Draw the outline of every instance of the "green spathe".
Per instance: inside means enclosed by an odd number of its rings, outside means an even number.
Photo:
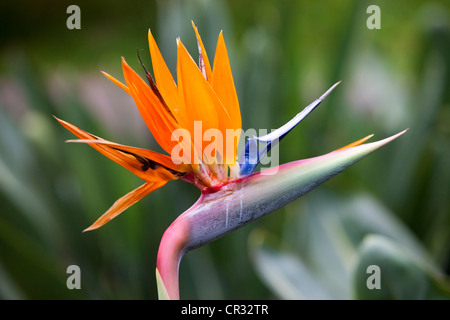
[[[295,161],[244,177],[225,186],[213,193],[203,193],[200,201],[176,220],[186,220],[185,225],[189,226],[189,236],[184,245],[186,251],[203,245],[220,237],[286,205],[307,193],[371,153],[395,139],[406,131],[404,131],[390,137],[379,141],[334,151],[318,157]]]

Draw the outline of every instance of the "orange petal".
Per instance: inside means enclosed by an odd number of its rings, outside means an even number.
[[[81,139],[72,141],[84,143],[88,144],[104,155],[146,181],[170,180],[177,179],[179,175],[187,171],[188,167],[184,165],[175,165],[170,157],[148,150],[126,146],[105,140],[80,129],[69,123],[55,117],[64,127]]]
[[[128,87],[121,82],[110,75],[108,73],[101,71],[103,74],[104,75],[110,80],[125,91],[126,93],[130,94]]]
[[[228,128],[237,129],[242,128],[240,109],[237,95],[232,74],[228,56],[222,32],[221,32],[218,39],[214,61],[212,80],[212,86],[215,92],[225,107],[232,121],[232,126]]]
[[[354,142],[343,147],[336,150],[335,151],[341,150],[357,146],[363,143],[369,139],[374,135],[372,134]]]
[[[199,62],[199,66],[201,70],[204,74],[209,83],[211,83],[212,79],[212,73],[210,63],[204,46],[198,31],[197,27],[193,21],[191,21],[193,27],[196,34],[198,45],[199,47],[200,61],[202,61],[202,66]]]
[[[130,91],[130,94],[133,98],[144,120],[155,139],[164,150],[170,154],[172,149],[176,144],[171,139],[171,135],[174,130],[178,128],[178,124],[169,111],[165,107],[144,80],[122,59],[122,66],[126,82]]]
[[[167,105],[169,107],[169,113],[176,118],[176,120],[183,128],[183,121],[186,122],[186,116],[183,116],[182,112],[177,109],[172,109]],[[105,76],[129,94],[132,95],[129,88],[125,85],[107,73],[106,72],[102,72]],[[157,52],[152,55],[161,58],[162,68],[164,72],[164,68],[169,76],[172,84],[174,84],[172,77],[165,64],[160,53],[156,46],[156,43],[154,43],[153,47],[156,47]],[[175,85],[175,94],[170,89],[166,95],[169,99],[163,97],[164,101],[167,104],[167,100],[172,101],[174,96],[178,97],[178,91]],[[186,163],[191,162],[195,157],[194,153],[189,159],[181,159]],[[158,91],[162,94],[158,86]],[[193,147],[189,149],[195,151]],[[187,142],[183,141],[183,145]],[[151,35],[149,31],[149,38]],[[174,99],[177,101],[180,99]],[[161,65],[158,66],[161,68]],[[180,109],[184,109],[184,107]],[[176,114],[173,113],[176,112]]]
[[[101,217],[94,222],[91,226],[84,230],[84,232],[96,229],[102,226],[111,220],[116,217],[125,210],[134,204],[153,191],[161,187],[167,183],[167,181],[155,181],[153,182],[147,182],[142,185],[136,189],[130,192],[116,201]]]
[[[199,140],[202,140],[205,132],[210,129],[220,130],[219,126],[218,113],[223,117],[229,117],[226,112],[222,104],[184,46],[180,41],[178,41],[177,62],[177,78],[181,94],[183,95],[188,117],[187,129],[191,132],[192,137],[196,136],[194,133],[194,121],[201,121],[202,126],[201,137],[196,137],[193,142],[200,154],[208,144],[203,142],[201,149],[199,145]]]
[[[218,109],[219,126],[224,135],[226,129],[240,130],[242,126],[241,116],[238,99],[236,92],[228,56],[222,32],[221,32],[218,39],[214,61],[212,80],[212,87],[227,111],[228,117],[223,115]],[[239,141],[239,133],[234,140],[234,150],[237,150],[237,145]],[[228,158],[226,159],[226,163],[233,164],[236,158],[236,153],[232,159]]]
[[[65,141],[67,142],[84,143],[94,145],[101,145],[108,149],[112,149],[113,152],[118,151],[121,156],[126,159],[135,167],[139,170],[145,171],[149,169],[157,170],[160,165],[164,167],[167,171],[171,171],[174,175],[179,175],[189,170],[188,167],[182,164],[180,165],[175,164],[170,157],[151,150],[128,146],[101,139],[91,140],[78,139]],[[169,178],[168,180],[173,180]]]
[[[153,70],[157,86],[164,100],[179,123],[183,123],[183,121],[186,117],[186,112],[182,100],[179,96],[178,90],[171,73],[168,68],[165,62],[153,36],[149,29],[148,36],[149,46],[152,62]]]

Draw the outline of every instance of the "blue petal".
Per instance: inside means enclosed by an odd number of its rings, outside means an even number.
[[[317,107],[340,82],[340,80],[329,89],[319,98],[309,105],[288,122],[284,125],[266,135],[259,137],[254,136],[254,137],[248,139],[244,149],[240,158],[240,171],[241,175],[246,175],[252,173],[263,157],[270,151],[272,147],[297,125],[310,113]],[[258,147],[258,141],[265,144],[259,151]]]

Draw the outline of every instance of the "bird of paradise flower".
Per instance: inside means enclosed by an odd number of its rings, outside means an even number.
[[[242,154],[238,157],[237,153],[242,123],[239,105],[222,31],[219,36],[212,68],[196,25],[192,23],[197,39],[199,54],[198,66],[194,61],[181,41],[177,38],[177,83],[173,78],[150,31],[148,37],[154,77],[144,68],[147,83],[121,58],[125,84],[103,71],[103,74],[133,98],[144,120],[156,141],[170,156],[145,149],[122,145],[103,139],[55,117],[61,124],[80,139],[69,142],[87,143],[101,153],[143,179],[145,183],[116,201],[106,212],[84,231],[96,230],[153,191],[165,185],[168,181],[180,179],[192,183],[202,191],[198,201],[171,224],[163,235],[158,252],[156,272],[159,299],[179,299],[178,270],[180,260],[186,252],[210,242],[271,212],[298,198],[372,152],[402,135],[406,130],[380,141],[363,144],[371,135],[323,156],[297,161],[274,167],[261,172],[254,172],[261,159],[290,131],[324,100],[339,83],[338,82],[286,124],[266,135],[247,139]],[[227,137],[226,130],[233,130],[232,140],[228,139],[232,152],[224,152],[213,143],[212,152],[206,152],[207,146],[193,139],[197,129],[203,137],[208,130],[215,130]],[[185,133],[175,137],[173,133],[180,130]]]

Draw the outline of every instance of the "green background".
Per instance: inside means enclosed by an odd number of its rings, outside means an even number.
[[[191,19],[197,24],[211,60],[219,32],[223,29],[243,117],[243,129],[270,129],[280,127],[337,81],[343,81],[320,107],[280,143],[280,163],[324,154],[374,132],[376,141],[409,127],[405,135],[302,198],[248,226],[186,255],[180,265],[180,292],[183,299],[427,299],[450,297],[447,277],[450,272],[450,90],[450,5],[448,1],[204,1],[1,1],[0,6],[0,299],[157,299],[155,269],[158,244],[165,229],[200,196],[198,189],[182,181],[170,182],[97,231],[81,233],[117,199],[141,184],[141,180],[87,146],[63,143],[73,137],[52,118],[53,114],[107,140],[160,151],[129,96],[101,75],[101,69],[122,80],[121,55],[136,71],[142,71],[137,60],[137,49],[147,67],[151,66],[146,33],[150,27],[171,71],[175,72],[177,36],[196,58],[197,50]],[[66,25],[68,5],[77,4],[81,10],[81,30],[69,30]],[[81,268],[81,290],[66,289],[67,267],[74,264]],[[366,8],[373,3],[381,9],[381,30],[368,30]],[[367,290],[368,265],[381,266],[381,290]]]

